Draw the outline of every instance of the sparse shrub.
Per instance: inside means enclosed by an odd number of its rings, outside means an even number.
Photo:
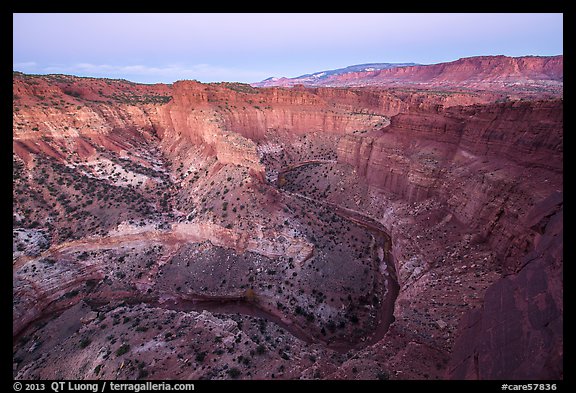
[[[83,349],[87,347],[91,342],[91,339],[87,338],[83,338],[80,342],[79,345],[81,349]]]
[[[207,353],[204,351],[196,354],[195,359],[196,361],[201,363],[202,362],[205,360],[206,356]]]
[[[115,351],[116,356],[121,356],[127,353],[130,349],[130,345],[126,343],[124,343]]]
[[[384,371],[379,371],[376,377],[377,377],[378,380],[389,380],[389,374]]]
[[[79,294],[79,290],[73,290],[65,294],[64,295],[65,298],[72,298],[78,295]]]
[[[238,378],[241,374],[240,370],[234,367],[229,369],[228,368],[227,372],[230,377],[234,379]]]
[[[149,373],[146,369],[140,368],[138,374],[137,378],[138,380],[143,379],[147,377]]]

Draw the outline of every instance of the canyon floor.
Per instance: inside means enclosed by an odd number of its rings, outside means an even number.
[[[170,85],[140,85],[118,80],[14,74],[13,193],[13,377],[19,379],[559,379],[563,378],[562,275],[563,102],[556,89],[539,98],[536,92],[414,90],[374,88],[255,88],[240,84],[202,84],[188,80]]]

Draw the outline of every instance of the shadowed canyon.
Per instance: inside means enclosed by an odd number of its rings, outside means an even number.
[[[201,83],[194,81],[147,85],[118,80],[56,75],[13,74],[13,376],[19,379],[563,379],[563,140],[562,55],[551,58],[488,56],[429,66],[414,66],[334,76],[329,87],[282,82],[285,86],[256,87],[238,83]]]

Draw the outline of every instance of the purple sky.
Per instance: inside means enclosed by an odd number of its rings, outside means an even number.
[[[501,54],[511,56],[538,55],[557,55],[563,53],[563,15],[530,13],[512,14],[382,14],[337,13],[327,14],[59,14],[13,14],[13,69],[27,73],[60,73],[86,76],[120,78],[142,83],[171,82],[183,79],[194,79],[204,82],[228,81],[255,82],[271,76],[293,77],[308,73],[365,63],[388,62],[412,62],[426,64],[450,61],[463,57]]]

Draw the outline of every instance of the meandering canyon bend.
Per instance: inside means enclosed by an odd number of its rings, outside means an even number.
[[[493,77],[489,89],[464,84],[462,89],[405,85],[354,87],[253,87],[245,84],[180,81],[170,85],[143,85],[121,80],[84,78],[62,75],[34,76],[15,73],[13,80],[13,375],[20,379],[563,379],[563,98],[558,82],[549,88],[511,83],[496,90]]]

